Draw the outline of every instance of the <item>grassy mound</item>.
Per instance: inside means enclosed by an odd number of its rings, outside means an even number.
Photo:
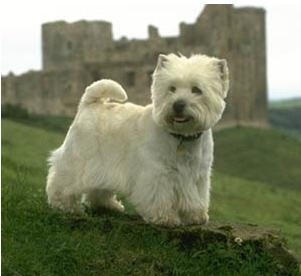
[[[110,214],[99,216],[90,215],[78,217],[60,213],[49,208],[46,203],[45,192],[45,178],[47,173],[46,160],[48,153],[62,142],[64,135],[60,133],[43,129],[43,124],[35,127],[5,120],[2,123],[2,275],[170,275],[274,275],[296,271],[296,263],[280,263],[273,252],[266,250],[255,241],[238,244],[226,238],[234,231],[236,226],[227,226],[228,222],[237,223],[245,222],[273,227],[281,230],[288,239],[290,247],[301,257],[301,232],[300,221],[301,191],[287,180],[282,186],[280,181],[275,185],[270,181],[260,177],[260,173],[266,170],[270,163],[256,163],[258,177],[252,167],[244,166],[243,170],[253,170],[251,177],[236,169],[244,159],[239,155],[244,154],[241,149],[245,139],[244,132],[249,138],[251,131],[259,141],[248,154],[262,160],[262,151],[256,149],[263,136],[273,140],[273,146],[280,147],[283,142],[282,136],[267,130],[265,134],[258,130],[242,129],[224,131],[216,134],[216,164],[214,172],[211,210],[210,214],[212,221],[227,221],[226,227],[220,229],[220,224],[210,223],[208,227],[194,228],[179,228],[172,231],[155,228],[145,224],[133,216]],[[280,151],[275,152],[274,159],[280,158],[285,167],[289,162],[301,160],[291,155],[292,147],[290,154],[285,155]],[[218,152],[231,143],[237,147],[235,159]],[[298,169],[298,163],[287,168],[288,175],[297,183],[300,179],[298,173],[292,173]],[[289,144],[294,146],[297,153],[299,145],[290,140]],[[212,239],[206,237],[205,233],[213,233]],[[230,158],[225,165],[223,158]],[[277,243],[283,244],[277,238]]]

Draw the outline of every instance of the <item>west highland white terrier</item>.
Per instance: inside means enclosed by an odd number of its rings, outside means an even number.
[[[151,86],[152,104],[144,107],[130,103],[119,103],[127,100],[127,94],[119,84],[112,80],[104,79],[93,83],[87,87],[79,104],[78,111],[62,145],[52,153],[49,159],[50,165],[46,189],[50,205],[71,212],[82,212],[83,201],[95,210],[106,208],[123,211],[125,206],[116,198],[116,193],[125,196],[133,205],[146,222],[167,226],[195,224],[205,224],[208,220],[208,213],[210,190],[210,175],[213,158],[213,142],[211,129],[220,119],[225,108],[225,100],[229,87],[228,67],[225,60],[203,55],[194,55],[189,58],[182,55],[159,55]]]

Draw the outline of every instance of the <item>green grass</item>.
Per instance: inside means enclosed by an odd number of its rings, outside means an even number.
[[[225,129],[215,134],[215,160],[214,169],[215,173],[213,181],[213,201],[211,213],[219,219],[233,220],[239,222],[247,222],[256,223],[261,225],[272,226],[281,230],[287,238],[291,247],[301,256],[301,171],[300,167],[301,161],[301,143],[297,140],[283,133],[272,129],[236,128],[234,129]]]
[[[46,161],[49,151],[60,145],[65,135],[56,130],[68,128],[65,122],[49,129],[46,125],[26,125],[3,119],[2,124],[2,275],[9,275],[229,275],[276,275],[277,269],[270,257],[247,245],[243,252],[232,250],[218,243],[214,243],[205,248],[193,248],[189,250],[181,248],[163,232],[143,224],[138,227],[131,227],[138,222],[125,215],[104,214],[100,216],[73,216],[52,210],[47,206],[45,194],[45,180],[47,172]],[[288,240],[289,246],[301,257],[301,197],[299,164],[301,164],[300,143],[277,132],[270,130],[259,130],[242,128],[222,131],[216,134],[216,159],[213,179],[212,200],[210,214],[212,220],[253,223],[280,229]],[[268,159],[264,155],[272,153],[272,158]]]
[[[262,182],[245,180],[241,178],[237,178],[218,173],[216,173],[213,179],[212,201],[211,212],[211,217],[218,220],[235,222],[240,223],[246,223],[257,224],[280,230],[287,239],[289,247],[295,251],[301,257],[301,213],[300,209],[301,205],[301,192],[277,187],[272,187]]]
[[[269,130],[250,128],[238,128],[234,129],[225,129],[215,134],[215,169],[219,172],[241,178],[251,180],[264,182],[274,188],[277,186],[281,188],[301,190],[301,171],[299,165],[301,162],[301,143],[295,139],[282,132],[273,129]]]

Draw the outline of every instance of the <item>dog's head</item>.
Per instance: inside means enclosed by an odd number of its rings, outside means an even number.
[[[173,54],[167,55],[159,55],[157,66],[154,72],[152,85],[151,89],[152,93],[152,99],[154,107],[153,112],[153,116],[156,123],[165,128],[172,133],[187,135],[193,135],[197,133],[208,129],[214,126],[221,117],[225,107],[224,100],[229,89],[229,74],[226,60],[202,55],[194,55],[189,58],[181,55],[177,56]]]

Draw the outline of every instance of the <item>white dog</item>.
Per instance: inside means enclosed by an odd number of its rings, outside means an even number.
[[[80,102],[77,114],[68,132],[64,142],[49,158],[50,166],[46,189],[50,205],[71,212],[81,212],[83,196],[92,209],[105,208],[123,211],[124,207],[116,197],[116,192],[124,195],[135,207],[138,213],[148,222],[168,226],[174,226],[184,224],[202,224],[208,222],[208,215],[210,184],[210,174],[213,157],[213,142],[211,129],[220,119],[225,107],[224,99],[227,94],[229,86],[228,70],[226,61],[202,55],[195,55],[189,58],[172,54],[159,56],[157,66],[153,75],[152,91],[152,104],[145,107],[128,103],[119,103],[127,100],[127,95],[119,84],[111,80],[102,80],[95,82],[87,88]]]

